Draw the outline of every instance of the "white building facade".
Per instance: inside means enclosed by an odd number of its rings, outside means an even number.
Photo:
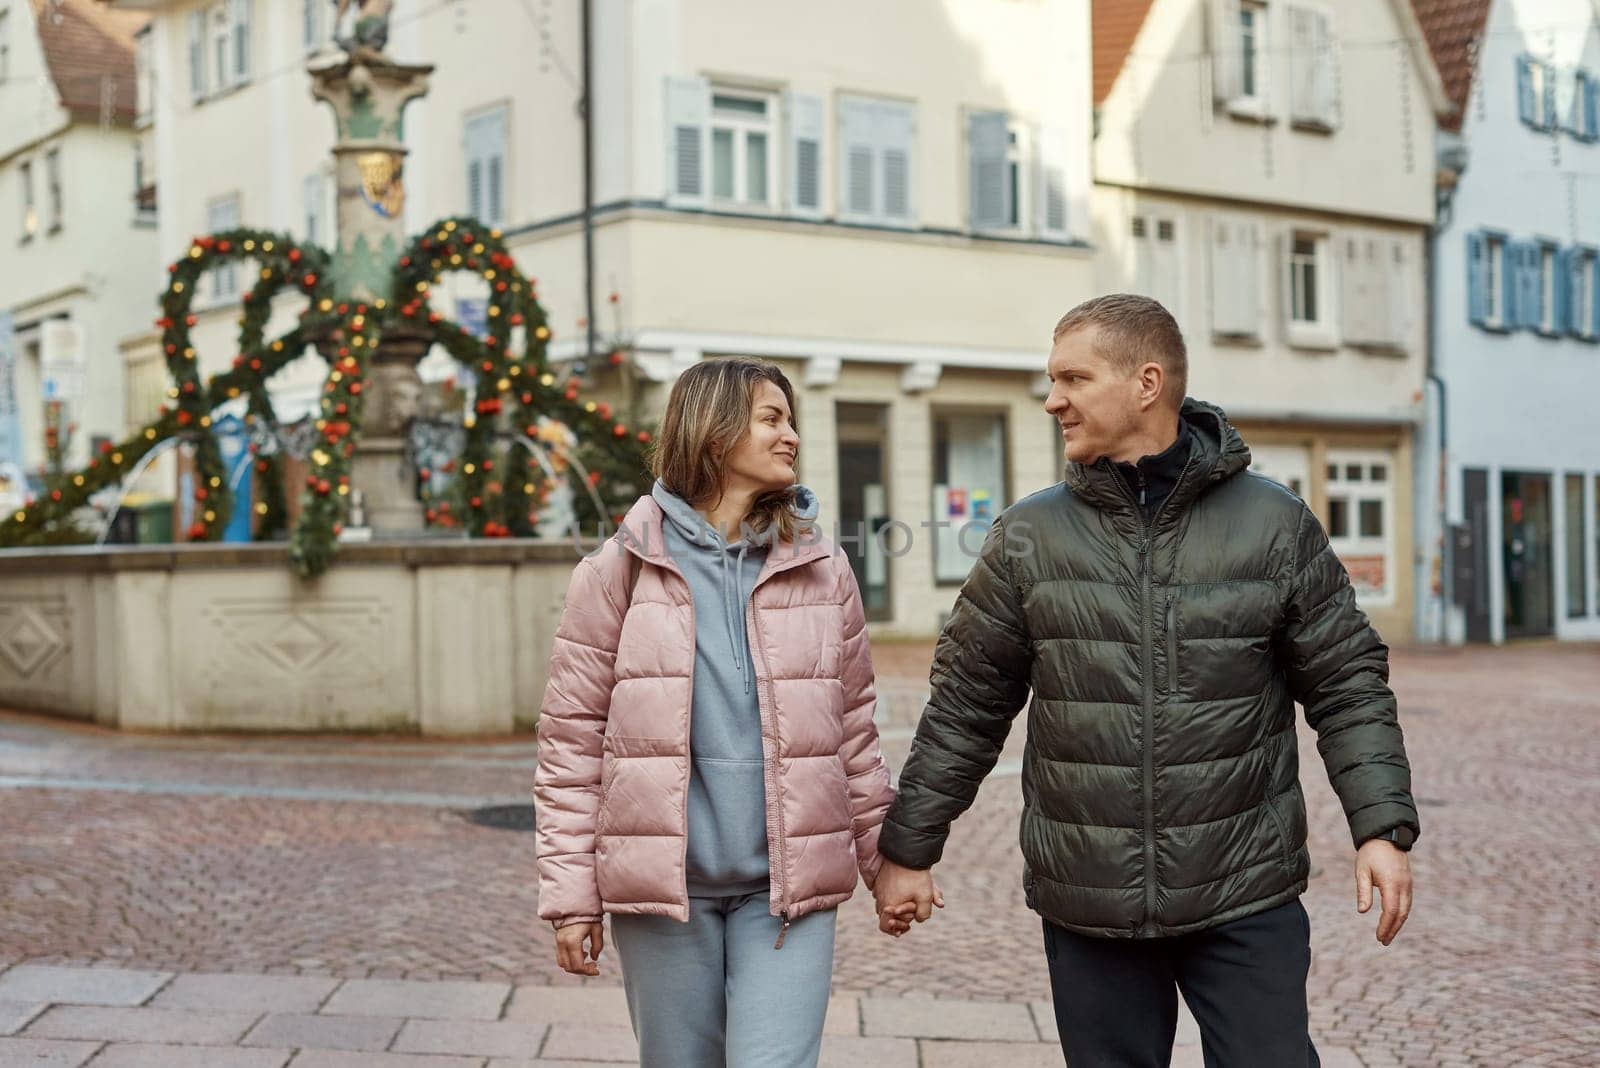
[[[1431,435],[1424,468],[1434,476],[1418,504],[1428,516],[1418,550],[1427,577],[1418,611],[1435,640],[1496,643],[1522,638],[1600,639],[1600,437],[1592,402],[1600,377],[1600,30],[1592,0],[1478,0],[1454,5],[1469,17],[1426,19],[1434,51],[1458,64],[1459,122],[1443,136],[1441,157],[1448,165],[1437,239],[1436,363],[1440,387],[1429,400],[1443,434]],[[1472,33],[1472,48],[1461,44],[1463,32]]]
[[[951,605],[982,535],[933,530],[934,521],[983,525],[1009,503],[1060,477],[1059,437],[1042,408],[1042,374],[1055,320],[1094,291],[1089,194],[1089,9],[1087,0],[887,0],[873,4],[820,0],[804,10],[723,0],[592,0],[595,296],[604,345],[628,349],[644,377],[644,407],[658,409],[674,376],[697,360],[740,354],[777,360],[797,386],[801,479],[820,494],[823,524],[866,535],[854,557],[876,632],[931,635]],[[469,213],[500,229],[551,311],[557,359],[583,354],[583,126],[576,109],[582,60],[578,5],[514,0],[398,0],[391,20],[390,53],[436,67],[429,96],[406,111],[405,217],[413,231],[445,215]],[[249,0],[118,0],[154,15],[144,53],[155,88],[151,131],[162,263],[182,253],[192,235],[242,222],[329,243],[331,115],[311,100],[305,60],[327,46],[332,3]],[[224,276],[207,287],[194,336],[206,370],[226,367],[241,282]],[[153,335],[124,345],[135,393],[158,398],[166,380]],[[311,404],[323,371],[312,359],[274,383],[283,415]],[[459,316],[472,314],[470,286],[449,285]],[[616,373],[599,360],[597,388],[619,386]],[[451,370],[431,356],[425,378]],[[285,297],[282,324],[298,309]]]
[[[1413,637],[1412,464],[1420,426],[1427,343],[1425,256],[1433,208],[1432,140],[1447,98],[1404,0],[1351,0],[1336,6],[1308,0],[1156,0],[1152,2],[1096,2],[1094,199],[1099,288],[1151,294],[1175,313],[1189,343],[1191,395],[1222,405],[1251,446],[1254,469],[1282,481],[1310,503],[1351,574],[1363,607],[1390,642]]]

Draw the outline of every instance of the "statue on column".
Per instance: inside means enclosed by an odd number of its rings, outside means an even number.
[[[336,25],[341,21],[354,2],[357,10],[352,36],[338,38],[337,43],[354,58],[362,56],[376,56],[382,53],[387,43],[389,22],[394,0],[336,0],[337,8],[335,19]]]

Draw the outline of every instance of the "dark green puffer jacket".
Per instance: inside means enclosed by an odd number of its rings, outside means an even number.
[[[1107,461],[1070,467],[1066,481],[1018,502],[999,516],[936,647],[928,702],[879,840],[882,855],[907,867],[927,868],[939,861],[951,822],[970,806],[1031,688],[1021,836],[1027,902],[1045,918],[1082,934],[1155,938],[1203,929],[1287,902],[1305,891],[1309,870],[1306,809],[1298,780],[1294,703],[1301,702],[1357,844],[1400,825],[1419,830],[1384,645],[1371,627],[1318,521],[1298,496],[1247,469],[1250,452],[1220,410],[1190,399],[1182,408],[1191,432],[1188,465],[1148,527],[1129,488]]]

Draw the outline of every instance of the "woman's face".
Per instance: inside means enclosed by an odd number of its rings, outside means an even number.
[[[796,464],[799,441],[787,400],[782,390],[773,382],[763,379],[756,388],[747,434],[728,452],[725,464],[725,486],[747,485],[758,494],[787,488],[796,481]]]

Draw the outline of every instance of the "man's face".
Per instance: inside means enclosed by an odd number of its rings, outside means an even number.
[[[1118,459],[1139,426],[1141,412],[1139,375],[1122,376],[1096,349],[1097,327],[1092,325],[1067,332],[1053,345],[1046,371],[1052,384],[1044,408],[1060,425],[1065,457],[1072,462],[1090,465],[1106,455]]]

